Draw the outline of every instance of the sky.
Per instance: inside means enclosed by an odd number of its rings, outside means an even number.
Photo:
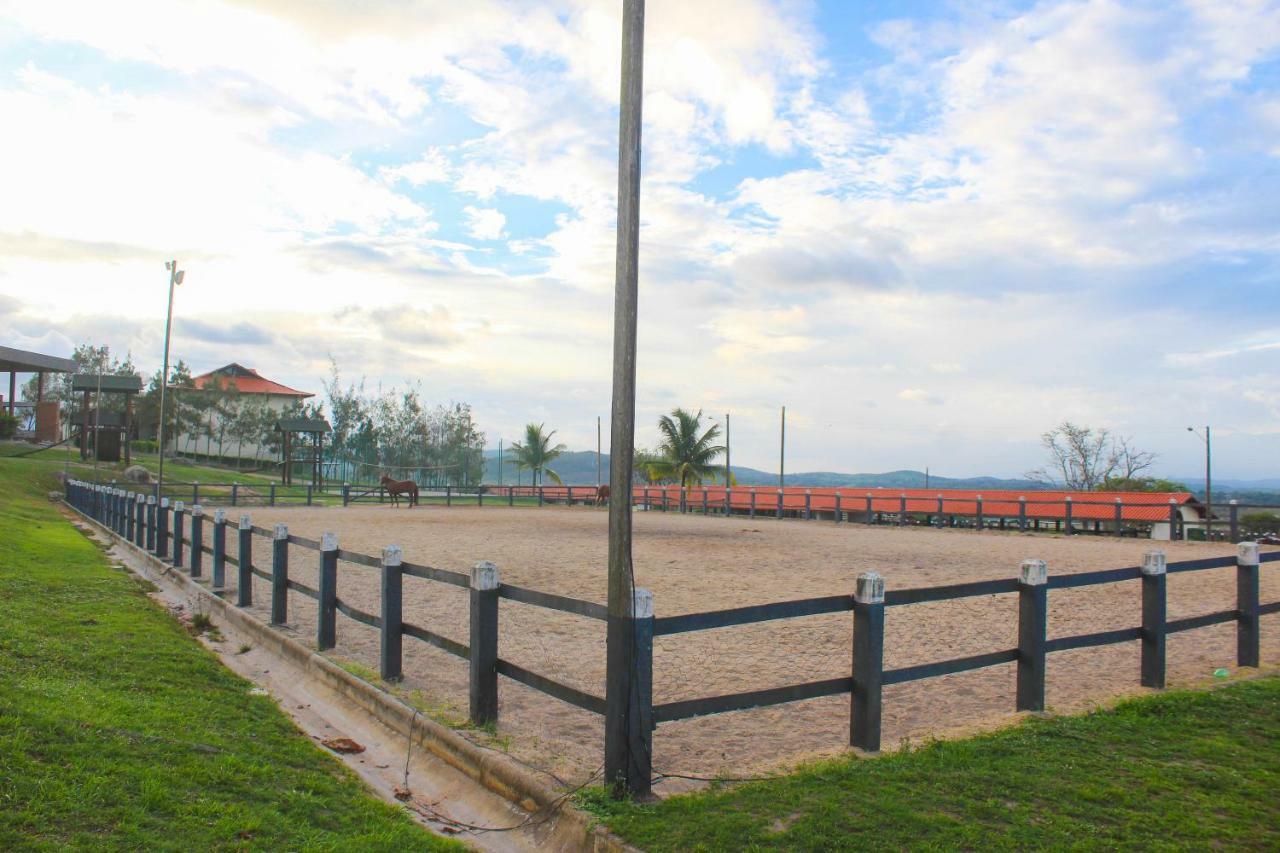
[[[656,418],[677,405],[731,418],[734,464],[777,470],[779,407],[787,406],[787,470],[881,471],[929,466],[935,474],[1016,476],[1045,462],[1038,436],[1065,419],[1110,430],[1159,455],[1155,472],[1186,477],[1202,470],[1204,446],[1186,426],[1213,425],[1215,477],[1280,477],[1280,2],[807,2],[803,0],[648,0],[646,20],[637,443],[657,444]],[[418,383],[426,400],[471,402],[492,447],[539,421],[575,450],[594,448],[597,415],[608,424],[611,376],[621,0],[150,2],[0,2],[0,343],[65,356],[81,341],[129,352],[149,374],[161,361],[170,257],[187,272],[176,298],[173,354],[201,372],[235,360],[294,387],[319,392],[332,364],[371,391]]]

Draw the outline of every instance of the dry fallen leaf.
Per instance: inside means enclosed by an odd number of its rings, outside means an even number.
[[[366,750],[364,746],[347,737],[341,736],[328,738],[321,741],[322,745],[336,752],[347,754],[360,753]]]

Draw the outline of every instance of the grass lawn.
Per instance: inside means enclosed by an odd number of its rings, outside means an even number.
[[[580,804],[601,816],[612,830],[645,850],[714,850],[912,848],[974,849],[1083,848],[1177,849],[1219,847],[1275,850],[1280,848],[1280,677],[1235,684],[1207,692],[1175,692],[1128,701],[1114,709],[1077,717],[1028,720],[1013,729],[965,740],[937,743],[874,759],[843,758],[811,766],[791,776],[672,798],[654,805],[614,804],[597,788]]]
[[[97,546],[64,520],[46,498],[55,468],[29,460],[0,459],[0,692],[0,849],[270,849],[429,850],[462,848],[420,829],[403,811],[372,796],[346,768],[300,733],[269,697],[250,695],[250,684],[226,670],[173,619],[146,597],[140,584],[123,570],[112,569]]]

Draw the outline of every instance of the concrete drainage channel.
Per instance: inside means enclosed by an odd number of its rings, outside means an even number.
[[[390,694],[344,670],[330,660],[245,613],[148,552],[120,539],[101,524],[71,509],[71,516],[89,527],[93,535],[110,547],[110,556],[158,588],[157,598],[172,609],[200,610],[216,620],[222,642],[204,641],[227,667],[269,693],[306,733],[318,741],[346,736],[365,748],[361,753],[335,753],[381,797],[401,804],[424,825],[439,833],[464,840],[478,849],[499,851],[542,850],[634,851],[567,803],[566,795],[549,789],[534,772],[493,751],[485,750],[423,715]]]

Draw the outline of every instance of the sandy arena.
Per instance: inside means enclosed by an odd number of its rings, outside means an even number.
[[[894,527],[636,512],[634,550],[637,585],[652,589],[659,616],[851,592],[860,571],[883,573],[888,589],[1016,577],[1021,559],[1045,559],[1052,575],[1137,565],[1146,549],[1163,548],[1171,561],[1235,553],[1234,546]],[[291,533],[316,539],[326,530],[338,533],[340,547],[376,556],[386,544],[400,544],[408,561],[465,572],[478,560],[493,560],[508,583],[599,602],[606,598],[606,512],[587,508],[355,508],[251,510],[255,526],[287,522]],[[847,612],[656,638],[654,657],[654,702],[661,703],[850,675],[852,618]],[[655,731],[653,765],[657,773],[742,775],[842,751],[848,739],[849,697],[845,695],[663,724]],[[1008,665],[889,687],[884,690],[883,744],[994,727],[1013,718],[1015,666]],[[1016,646],[1016,594],[889,608],[886,614],[885,668],[896,668]],[[586,778],[602,762],[602,719],[503,678],[498,742],[516,757],[570,782]],[[604,693],[604,623],[504,600],[501,604],[500,656],[597,696]],[[1137,641],[1049,655],[1046,703],[1056,712],[1076,711],[1139,691]],[[1133,582],[1050,592],[1049,637],[1136,626],[1140,621],[1140,583]],[[406,636],[404,691],[437,713],[463,720],[467,706],[467,664]],[[1171,687],[1202,682],[1218,667],[1235,668],[1235,625],[1230,623],[1169,636],[1167,681]],[[405,620],[466,643],[467,592],[451,586],[405,577]],[[1231,608],[1235,601],[1234,568],[1170,576],[1168,616],[1173,619]],[[339,568],[338,596],[361,610],[378,613],[379,572],[344,561]],[[339,614],[337,658],[377,669],[378,633]],[[315,602],[290,593],[290,629],[314,643]],[[290,576],[314,587],[318,554],[292,546]],[[1280,615],[1263,616],[1263,665],[1280,660]],[[1280,600],[1280,565],[1263,567],[1262,602]],[[270,587],[256,579],[254,612],[266,622]],[[268,567],[269,543],[255,536],[256,563]],[[665,794],[688,785],[671,779],[656,788]]]

